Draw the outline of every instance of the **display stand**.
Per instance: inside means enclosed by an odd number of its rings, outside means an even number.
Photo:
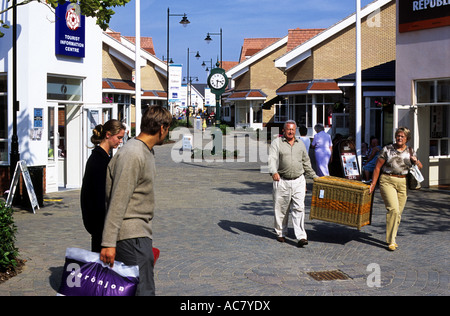
[[[361,180],[360,170],[357,157],[356,149],[354,143],[350,140],[343,140],[339,142],[338,146],[340,162],[344,178],[352,180]]]
[[[35,215],[35,208],[39,209],[39,205],[34,189],[31,179],[29,171],[26,165],[25,161],[21,160],[22,161],[18,161],[15,170],[6,203],[6,207],[11,207],[15,192],[17,188],[20,178],[20,174],[22,174],[30,201],[33,212]]]

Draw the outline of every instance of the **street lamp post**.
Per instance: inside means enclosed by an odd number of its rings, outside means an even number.
[[[361,0],[356,0],[356,110],[355,108],[356,124],[355,128],[356,130],[356,142],[357,158],[359,166],[361,166],[361,148],[362,142],[361,138],[362,128],[362,84],[361,47]]]
[[[171,16],[181,16],[183,17],[181,21],[179,23],[186,27],[190,22],[188,19],[186,14],[170,14],[170,8],[168,8],[167,11],[167,105],[169,108],[169,98],[170,100],[169,91],[169,86],[170,82],[169,73],[170,66],[169,65],[169,61],[171,61],[170,54],[169,56],[170,52],[169,45],[170,47],[169,29],[170,25],[169,21]]]
[[[17,163],[20,159],[19,147],[17,131],[17,113],[19,110],[19,103],[17,95],[17,0],[13,0],[13,44],[13,64],[12,68],[13,78],[13,108],[13,133],[11,141],[10,164],[10,178],[13,182],[14,171]]]
[[[189,108],[189,105],[192,101],[192,83],[194,80],[198,82],[199,81],[198,77],[194,76],[194,77],[189,76],[189,77],[182,78],[184,79],[182,80],[187,82],[187,98],[188,106]]]
[[[219,35],[220,37],[220,68],[223,68],[222,61],[223,63],[222,52],[222,37],[223,33],[222,32],[222,28],[220,28],[220,32],[218,33],[214,33],[208,32],[206,37],[205,40],[207,43],[208,45],[212,40],[211,35]]]
[[[203,61],[201,66],[204,68],[206,67],[206,70],[205,68],[205,70],[207,73],[207,78],[209,74],[209,73],[214,67],[213,68],[213,63],[212,59],[209,61]],[[207,66],[206,63],[209,63],[210,64],[210,68],[207,67],[205,66]]]
[[[195,56],[197,60],[201,57],[199,53],[199,51],[195,52],[190,52],[190,48],[187,48],[187,77],[185,78],[190,78],[190,72],[189,74],[190,68],[189,70],[190,58],[190,54],[196,54]],[[189,127],[189,82],[188,82],[186,91],[187,95],[186,120],[187,127]]]
[[[203,61],[201,66],[204,67],[206,67],[206,68],[205,71],[207,71],[207,72],[214,68],[213,65],[212,59],[208,61]],[[208,63],[209,63],[211,68],[207,68],[205,63]]]

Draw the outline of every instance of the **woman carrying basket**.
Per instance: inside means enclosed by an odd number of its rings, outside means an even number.
[[[397,248],[396,238],[403,210],[407,200],[407,177],[410,167],[415,163],[421,170],[422,166],[413,149],[408,147],[406,144],[411,138],[411,133],[409,129],[405,127],[399,127],[395,133],[395,143],[385,146],[380,153],[373,173],[373,180],[370,187],[371,194],[374,190],[379,177],[380,179],[380,192],[385,204],[387,210],[386,219],[386,241],[388,245],[388,250],[393,251]]]

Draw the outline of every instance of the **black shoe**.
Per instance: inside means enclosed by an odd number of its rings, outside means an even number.
[[[282,243],[285,242],[285,237],[277,236],[276,239],[277,241]]]
[[[306,245],[308,245],[308,241],[306,239],[302,239],[298,241],[297,246],[298,247],[302,247]]]

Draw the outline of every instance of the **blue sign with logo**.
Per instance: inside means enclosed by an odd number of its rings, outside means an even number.
[[[59,5],[56,9],[56,21],[55,52],[56,55],[62,55],[83,58],[85,57],[85,16],[81,14],[81,10],[79,4],[67,2],[63,5]]]

